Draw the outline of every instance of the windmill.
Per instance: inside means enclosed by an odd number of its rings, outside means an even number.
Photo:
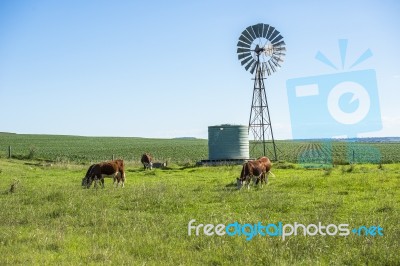
[[[245,70],[255,75],[252,100],[248,130],[252,132],[255,144],[252,150],[262,147],[262,155],[267,156],[267,151],[272,154],[275,160],[277,160],[277,149],[274,139],[268,104],[266,94],[264,80],[275,72],[280,68],[285,56],[285,43],[280,32],[273,27],[267,24],[260,23],[255,25],[247,27],[240,35],[237,47],[238,58]]]

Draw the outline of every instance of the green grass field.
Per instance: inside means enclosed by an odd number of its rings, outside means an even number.
[[[127,165],[127,180],[125,188],[113,188],[111,179],[106,179],[106,187],[102,189],[82,189],[80,183],[88,165],[62,162],[53,163],[31,160],[10,160],[2,158],[0,162],[0,200],[1,204],[0,227],[0,265],[78,265],[93,264],[134,265],[343,265],[400,265],[400,226],[400,164],[375,165],[369,164],[336,166],[330,169],[308,170],[294,165],[289,169],[279,163],[275,164],[273,170],[275,177],[270,177],[269,184],[263,188],[252,187],[238,191],[235,187],[235,179],[239,174],[241,166],[201,167],[173,167],[167,170],[144,171],[133,163]],[[352,234],[345,236],[289,236],[284,242],[280,237],[258,236],[247,242],[244,236],[188,236],[188,222],[195,218],[197,224],[227,224],[237,221],[241,223],[269,223],[336,224],[348,223],[351,228],[361,226],[379,226],[383,228],[383,236],[360,236]]]

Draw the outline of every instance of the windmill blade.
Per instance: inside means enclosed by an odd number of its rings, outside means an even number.
[[[255,38],[256,39],[255,33],[254,32],[252,28],[252,26],[250,26],[246,28],[247,32],[251,35],[252,38],[252,42]]]
[[[259,38],[263,38],[264,27],[266,26],[266,25],[262,23],[258,24],[260,25],[259,28]]]
[[[287,54],[279,52],[275,52],[274,51],[273,56],[280,58],[281,57],[283,57]]]
[[[251,56],[251,53],[249,52],[247,53],[243,53],[238,55],[238,59],[241,60],[248,57],[249,56]]]
[[[271,40],[270,37],[275,29],[274,27],[270,26],[267,33],[266,39]]]
[[[255,63],[251,66],[250,73],[253,74],[255,69],[256,69],[257,64],[258,65],[256,61],[255,62]]]
[[[264,38],[266,38],[268,30],[270,26],[268,24],[264,24],[264,26],[262,36]]]
[[[244,57],[238,60],[242,62],[241,63],[242,65],[246,64],[249,60],[253,59],[254,60],[251,56],[248,56]]]
[[[250,44],[252,44],[250,43],[254,40],[251,36],[247,30],[245,30],[242,32],[242,36],[243,36],[249,40]]]
[[[285,43],[283,40],[281,41],[272,45],[276,46],[284,46],[285,44]]]
[[[247,64],[250,60],[251,60],[255,61],[254,60],[251,56],[249,57],[248,57],[241,61],[242,66],[243,65]]]
[[[243,42],[239,40],[237,44],[237,47],[250,48],[250,45]]]
[[[273,65],[272,63],[271,65],[271,61],[268,61],[268,63],[270,67],[273,72],[276,72],[276,70],[274,66]]]
[[[285,50],[283,50],[273,49],[273,54],[272,52],[273,55],[282,56],[280,55],[284,56],[285,54]]]
[[[238,53],[250,52],[250,49],[248,48],[243,48],[239,47],[237,50],[237,54]]]
[[[274,64],[275,66],[280,68],[281,67],[279,63],[278,64],[279,59],[278,61],[277,58],[273,56],[271,59],[271,60]]]
[[[256,38],[262,37],[261,36],[263,24],[259,23],[260,24],[253,25],[252,28],[255,34]]]
[[[280,33],[278,30],[275,30],[270,37],[269,41],[270,39],[271,43]]]
[[[283,39],[283,36],[282,35],[278,35],[273,41],[270,42],[273,44],[274,44],[278,42]]]
[[[283,63],[284,61],[284,57],[279,57],[273,56],[275,57],[271,57],[276,61],[274,62],[280,63],[278,62]]]
[[[239,40],[243,42],[244,43],[248,44],[250,46],[252,42],[253,41],[251,41],[248,39],[242,34],[239,38]]]
[[[256,62],[254,59],[248,63],[245,67],[246,71],[250,68],[250,66],[256,63]]]
[[[286,51],[286,48],[284,47],[279,46],[275,48],[274,46],[274,51]]]

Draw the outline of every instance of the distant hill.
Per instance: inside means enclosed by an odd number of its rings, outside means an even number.
[[[198,138],[192,137],[177,137],[172,139],[179,140],[195,140]]]

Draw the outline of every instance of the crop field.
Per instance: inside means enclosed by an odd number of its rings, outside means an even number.
[[[109,160],[114,156],[128,161],[139,162],[142,154],[146,152],[151,153],[153,157],[160,161],[166,161],[183,164],[189,163],[189,164],[208,157],[208,148],[206,140],[190,139],[155,139],[111,137],[90,137],[68,136],[46,135],[28,135],[6,134],[0,134],[0,146],[2,150],[1,157],[7,157],[7,146],[12,146],[12,153],[15,158],[26,159],[37,159],[54,161],[59,162],[81,162],[85,163],[95,161]]]
[[[67,162],[84,163],[108,160],[114,156],[133,163],[139,163],[141,155],[145,152],[151,153],[156,160],[183,165],[190,165],[208,158],[208,144],[206,139],[159,139],[111,137],[91,137],[48,135],[29,135],[0,133],[0,158],[8,158],[8,147],[11,146],[13,158],[24,159],[46,160],[56,162]],[[393,163],[400,162],[400,142],[367,143],[357,142],[329,141],[277,141],[278,153],[278,159],[286,162],[305,164],[309,163],[320,164],[378,163]],[[256,158],[260,155],[250,145],[251,152],[250,157]],[[269,153],[270,158],[274,157]]]
[[[275,163],[267,186],[236,190],[235,179],[240,174],[240,166],[199,167],[175,166],[167,169],[143,170],[140,166],[128,165],[125,188],[114,188],[110,179],[106,179],[105,189],[82,189],[81,180],[88,165],[62,162],[50,163],[44,161],[8,159],[2,158],[0,162],[0,200],[1,204],[0,227],[0,265],[102,265],[106,264],[119,265],[366,265],[400,265],[400,226],[400,164],[358,164],[337,166],[325,169],[306,169],[294,164],[288,169],[286,163]],[[197,237],[194,228],[188,236],[188,223],[195,218],[194,226],[201,224],[228,224],[237,222],[241,224],[280,224],[313,224],[334,225],[347,224],[350,230],[363,226],[368,227],[382,228],[381,234],[351,233],[345,236],[335,235],[292,235],[283,240],[280,236],[256,235],[249,241],[245,235],[205,235],[201,229]]]

